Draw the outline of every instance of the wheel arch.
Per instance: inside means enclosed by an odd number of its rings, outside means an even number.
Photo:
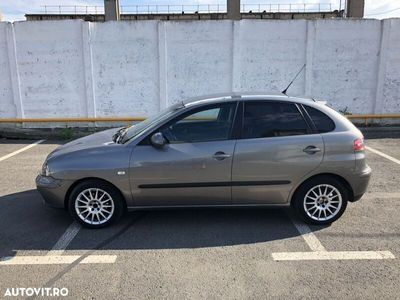
[[[354,193],[353,189],[348,181],[343,177],[337,174],[331,173],[320,173],[311,176],[304,180],[299,184],[297,186],[292,194],[290,198],[290,204],[292,205],[297,193],[302,185],[311,180],[318,177],[326,176],[335,178],[343,184],[349,193],[350,199],[350,203],[353,198],[354,200]]]
[[[95,177],[86,177],[75,181],[68,189],[65,195],[64,202],[64,209],[68,209],[69,199],[72,192],[75,187],[79,184],[86,181],[93,180],[100,181],[109,185],[113,187],[120,195],[124,205],[124,206],[126,210],[127,204],[126,200],[120,189],[114,184],[109,181],[105,180],[101,178]]]

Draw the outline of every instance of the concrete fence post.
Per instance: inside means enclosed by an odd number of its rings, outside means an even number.
[[[82,43],[83,63],[83,67],[85,83],[86,110],[87,117],[97,117],[96,110],[96,101],[94,85],[93,62],[92,48],[91,43],[91,26],[95,26],[96,24],[88,22],[82,22]]]
[[[377,71],[376,94],[373,112],[374,114],[378,114],[383,113],[384,103],[384,95],[383,90],[384,86],[386,69],[387,53],[389,46],[391,27],[391,19],[381,21],[381,36],[379,56],[377,60],[378,62]]]
[[[233,92],[234,90],[234,82],[235,78],[234,75],[236,62],[235,61],[235,21],[231,21],[231,50],[230,52],[231,58],[230,75],[229,73],[230,79],[230,91]]]
[[[307,96],[312,96],[313,68],[313,62],[314,50],[316,35],[317,21],[315,20],[307,20],[306,27],[306,46],[305,61],[306,65],[305,72],[305,81],[304,94]]]
[[[25,114],[24,115],[24,110],[21,92],[20,78],[18,69],[17,54],[16,43],[15,28],[14,24],[9,23],[7,27],[6,35],[7,43],[7,48],[9,63],[10,75],[10,79],[12,88],[13,102],[16,108],[16,118],[24,118]]]
[[[168,95],[167,64],[167,22],[158,22],[158,40],[159,62],[159,75],[158,79],[159,83],[159,110],[160,110],[168,106]]]
[[[240,37],[241,39],[240,32],[240,27],[242,23],[238,22],[232,21],[232,55],[231,78],[231,90],[232,92],[236,92],[240,91],[241,88],[240,83],[240,48],[241,42]]]

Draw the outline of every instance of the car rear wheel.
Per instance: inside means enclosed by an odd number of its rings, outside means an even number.
[[[296,193],[294,200],[294,207],[300,216],[308,223],[320,225],[331,223],[340,218],[346,209],[349,196],[349,194],[346,188],[340,181],[333,177],[325,176],[321,176],[311,179],[303,184]]]
[[[70,197],[69,206],[70,212],[75,219],[85,227],[94,228],[100,228],[108,226],[120,218],[124,210],[123,201],[119,192],[111,185],[101,181],[95,180],[88,180],[77,185],[73,190]]]

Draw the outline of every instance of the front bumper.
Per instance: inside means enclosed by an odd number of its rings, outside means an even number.
[[[366,166],[364,170],[359,174],[356,174],[358,175],[352,177],[351,184],[353,191],[354,196],[352,202],[359,200],[364,194],[366,191],[370,180],[372,169],[368,166]]]
[[[41,195],[44,201],[44,204],[51,207],[60,208],[64,208],[65,204],[64,200],[69,186],[65,182],[61,180],[55,179],[49,176],[38,175],[36,178],[36,183],[37,189]]]

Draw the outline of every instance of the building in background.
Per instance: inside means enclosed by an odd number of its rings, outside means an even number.
[[[120,6],[117,19],[126,21],[131,20],[217,20],[232,18],[227,12],[228,8],[226,4],[180,5],[160,5],[136,5]],[[309,4],[305,3],[281,4],[240,4],[239,0],[233,0],[239,3],[235,7],[239,10],[236,15],[236,19],[304,19],[327,18],[339,18],[344,17],[344,11],[334,6],[330,3],[325,3]],[[82,19],[86,21],[101,22],[105,21],[104,6],[42,6],[42,13],[25,14],[27,20],[53,20],[76,19]],[[105,0],[106,7],[115,8],[115,0]]]
[[[331,3],[322,2],[312,3],[258,4],[242,4],[240,0],[226,0],[226,4],[196,4],[192,5],[188,4],[174,5],[161,4],[141,5],[129,5],[121,6],[119,0],[104,0],[104,6],[81,6],[77,5],[63,6],[42,6],[42,12],[34,14],[25,14],[27,20],[48,20],[81,19],[89,21],[140,20],[216,20],[227,19],[235,20],[246,19],[304,19],[327,18],[340,18],[344,17],[357,18],[363,18],[364,14],[364,10],[365,0],[352,0],[340,1],[337,8]]]

